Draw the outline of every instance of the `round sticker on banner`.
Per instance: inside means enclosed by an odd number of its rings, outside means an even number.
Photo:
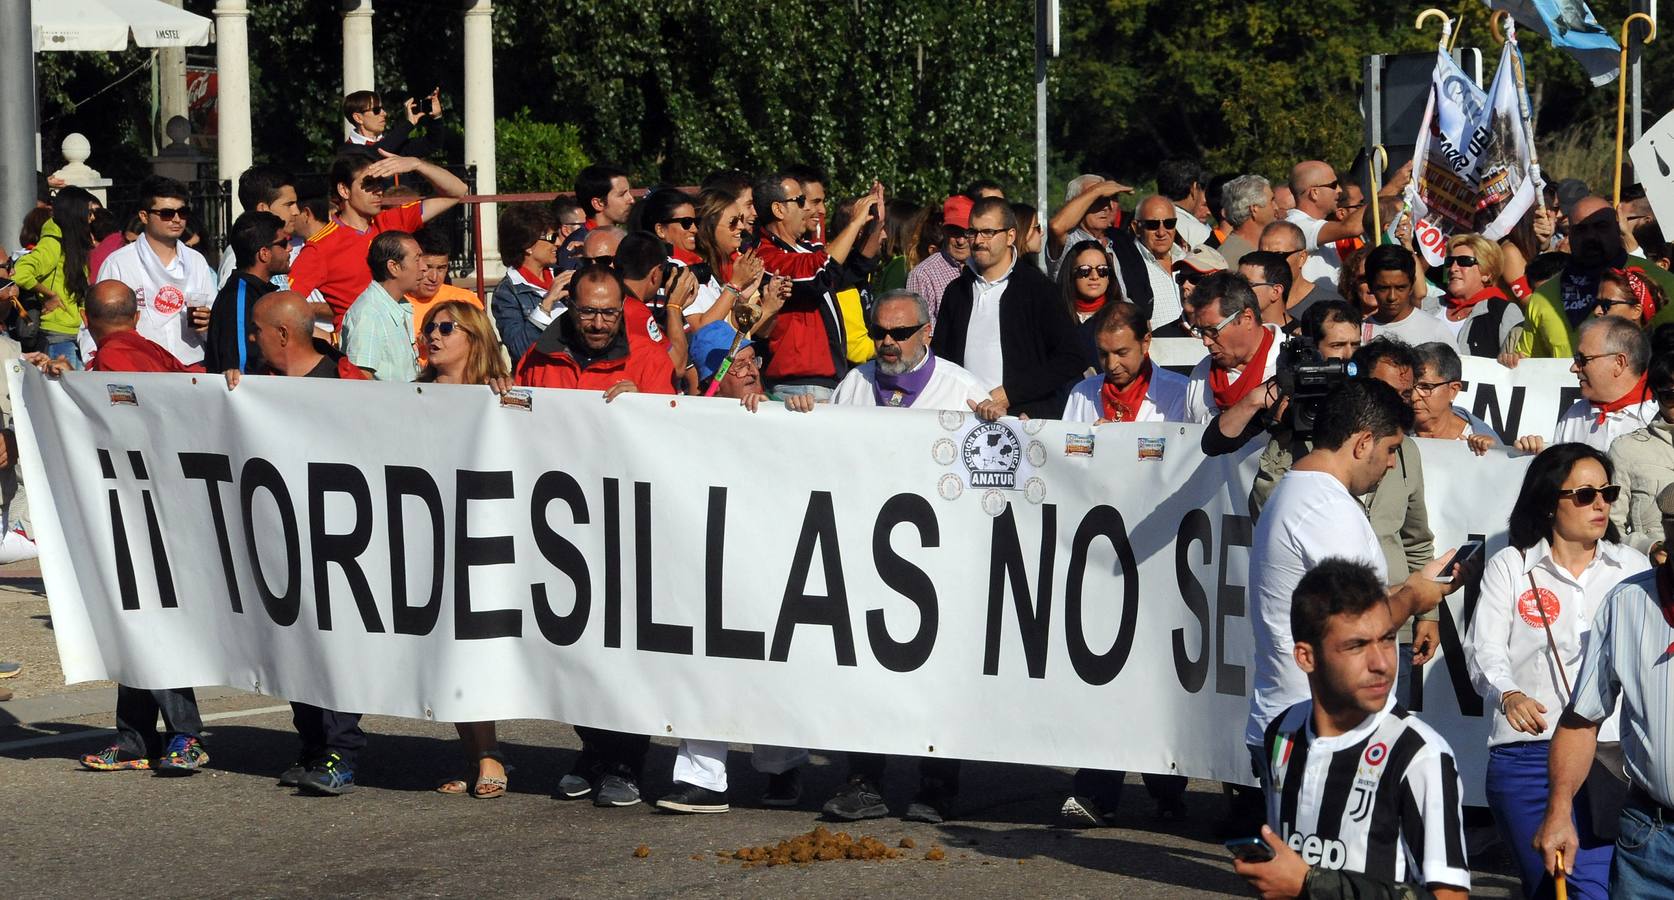
[[[938,483],[938,493],[943,499],[951,501],[961,496],[963,489],[963,483],[959,476],[950,473],[943,476]]]
[[[1043,443],[1037,440],[1029,443],[1026,448],[1026,457],[1031,466],[1038,468],[1044,465],[1047,459],[1047,452]]]
[[[185,295],[177,286],[166,284],[159,288],[152,299],[151,306],[156,312],[162,315],[172,315],[179,312],[185,305],[186,301]]]
[[[944,429],[950,431],[958,431],[964,420],[964,413],[953,410],[943,410],[939,412],[939,422]]]
[[[935,462],[941,465],[950,465],[955,461],[957,454],[957,447],[951,439],[941,438],[934,442],[932,448],[932,457]]]
[[[981,499],[982,510],[991,516],[996,517],[1003,513],[1009,505],[1003,493],[998,490],[991,489],[985,492]]]
[[[1022,426],[1026,434],[1031,435],[1035,435],[1041,432],[1044,427],[1045,420],[1036,418],[1029,418],[1022,421]]]
[[[1026,482],[1024,488],[1025,497],[1031,504],[1041,504],[1046,496],[1046,485],[1043,479],[1036,477],[1031,477]]]

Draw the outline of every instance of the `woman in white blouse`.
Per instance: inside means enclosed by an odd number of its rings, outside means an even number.
[[[1550,739],[1576,680],[1594,612],[1617,583],[1651,568],[1645,555],[1622,544],[1608,514],[1621,489],[1612,482],[1613,468],[1607,456],[1584,444],[1564,443],[1547,448],[1530,464],[1508,525],[1510,545],[1495,555],[1484,568],[1477,607],[1466,639],[1467,665],[1474,685],[1493,710],[1485,793],[1503,840],[1516,856],[1525,897],[1552,891],[1540,854],[1530,843],[1544,816],[1548,789],[1547,759]],[[1606,898],[1613,844],[1585,837],[1592,832],[1584,802],[1577,802],[1579,832],[1584,836],[1568,884],[1571,896]],[[1618,724],[1614,716],[1600,728],[1600,742],[1618,741]]]

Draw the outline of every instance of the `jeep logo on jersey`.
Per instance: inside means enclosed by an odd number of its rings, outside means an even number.
[[[1312,834],[1304,836],[1298,833],[1291,833],[1285,842],[1298,853],[1308,865],[1318,865],[1328,869],[1341,869],[1346,863],[1347,852],[1344,842],[1334,839],[1324,839]]]

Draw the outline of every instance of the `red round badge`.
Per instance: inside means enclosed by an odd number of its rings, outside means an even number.
[[[1517,602],[1517,612],[1526,624],[1535,628],[1543,628],[1546,622],[1556,623],[1561,607],[1560,602],[1554,593],[1546,589],[1539,589],[1539,603],[1536,605],[1534,589],[1530,588],[1520,595]],[[1545,622],[1542,617],[1543,610],[1545,614]]]
[[[156,312],[162,315],[172,315],[177,313],[184,307],[186,300],[185,294],[178,288],[172,285],[162,285],[152,298],[151,305]]]

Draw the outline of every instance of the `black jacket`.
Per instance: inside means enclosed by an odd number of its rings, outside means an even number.
[[[1063,301],[1059,287],[1036,268],[1020,262],[1014,267],[1000,300],[1000,320],[1003,384],[1012,414],[1047,419],[1061,419],[1069,389],[1082,378],[1087,365],[1076,338],[1076,323]],[[937,356],[963,366],[976,274],[968,267],[945,289],[932,337],[932,348]]]
[[[247,373],[262,371],[264,360],[259,348],[252,338],[254,310],[257,300],[276,289],[272,284],[236,270],[233,275],[219,292],[212,306],[205,350],[204,364],[208,372],[218,373],[235,368]],[[239,317],[238,295],[241,284],[244,288],[243,319]],[[241,346],[245,351],[242,361],[240,354]]]

